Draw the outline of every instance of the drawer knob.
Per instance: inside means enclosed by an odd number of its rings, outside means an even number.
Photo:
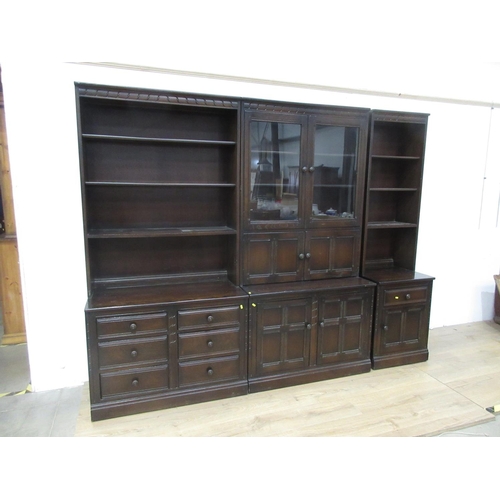
[[[326,326],[325,325],[325,322],[323,321],[322,321],[318,324],[322,327]]]
[[[306,166],[304,166],[303,165],[302,170],[304,173],[308,171],[308,167]]]
[[[384,331],[387,331],[388,330],[388,326],[387,325],[383,325],[382,327]]]
[[[136,356],[137,358],[138,352],[137,350],[136,350],[132,350],[131,353],[131,357],[135,358]]]
[[[310,253],[306,253],[305,257],[308,259],[312,258],[311,257],[311,254]]]
[[[407,293],[405,297],[406,299],[407,300],[411,299],[411,296],[408,292],[408,295]]]
[[[304,260],[305,256],[303,253],[300,253],[298,256],[298,257],[300,260]]]
[[[212,348],[214,344],[212,340],[208,340],[207,342],[207,346],[210,348]]]
[[[311,323],[306,323],[306,328],[307,330],[311,330],[312,326]]]
[[[212,376],[214,372],[212,368],[210,366],[207,370],[207,374],[210,376]]]
[[[132,380],[132,385],[135,387],[137,387],[139,383],[139,379],[137,378],[136,378]]]
[[[137,324],[135,323],[131,323],[130,325],[130,329],[133,333],[134,332],[137,330]]]
[[[211,315],[208,315],[207,320],[208,323],[212,323],[214,319],[215,318]]]
[[[312,172],[310,173],[314,172],[314,168],[315,170],[314,166],[310,166],[312,167],[309,167],[309,172]]]

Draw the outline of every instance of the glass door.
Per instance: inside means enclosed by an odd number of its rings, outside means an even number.
[[[358,201],[357,197],[359,128],[319,123],[315,123],[311,130],[312,139],[314,146],[309,168],[312,195],[306,208],[309,217],[310,225],[317,226],[344,224],[351,225],[355,219],[361,215],[358,211]]]
[[[302,194],[303,156],[305,149],[305,117],[278,117],[269,113],[255,113],[247,123],[249,137],[246,162],[250,166],[246,189],[247,209],[248,219],[251,225],[293,227],[299,226],[302,219]]]

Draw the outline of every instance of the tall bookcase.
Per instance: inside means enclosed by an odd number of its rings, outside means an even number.
[[[428,331],[433,277],[415,272],[416,255],[428,114],[401,113],[373,110],[371,116],[364,228],[361,275],[379,284],[377,288],[372,355],[373,368],[379,368],[420,361],[428,360]]]

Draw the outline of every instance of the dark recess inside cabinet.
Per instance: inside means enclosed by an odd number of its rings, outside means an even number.
[[[261,101],[174,92],[77,84],[76,89],[88,288],[86,315],[92,420],[97,420],[366,372],[374,368],[424,360],[427,342],[432,278],[414,273],[427,115],[373,111],[367,109]]]

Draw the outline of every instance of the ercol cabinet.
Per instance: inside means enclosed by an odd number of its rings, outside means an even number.
[[[428,360],[427,341],[433,278],[416,272],[415,266],[426,134],[428,116],[423,114],[401,113],[373,110],[371,116],[364,231],[363,244],[362,275],[378,284],[376,299],[376,310],[374,326],[372,362],[374,369]]]
[[[300,105],[178,93],[76,84],[88,292],[86,315],[92,419],[96,420],[369,371],[375,367],[420,360],[413,352],[425,352],[430,304],[430,283],[412,271],[412,254],[401,258],[389,252],[404,241],[404,247],[416,247],[416,219],[403,219],[415,231],[412,237],[368,230],[380,215],[396,210],[398,195],[420,198],[420,183],[401,180],[397,163],[421,168],[414,178],[420,177],[425,133],[421,139],[422,153],[417,160],[388,158],[410,154],[377,152],[371,111],[364,109]],[[411,295],[403,307],[388,296],[392,293]],[[393,278],[397,265],[407,269],[403,281]],[[389,272],[393,268],[390,280],[381,277],[380,272]],[[366,175],[367,157],[370,175],[367,190]],[[371,208],[364,212],[366,193]],[[402,145],[410,135],[400,134]],[[418,210],[418,202],[407,210]]]

